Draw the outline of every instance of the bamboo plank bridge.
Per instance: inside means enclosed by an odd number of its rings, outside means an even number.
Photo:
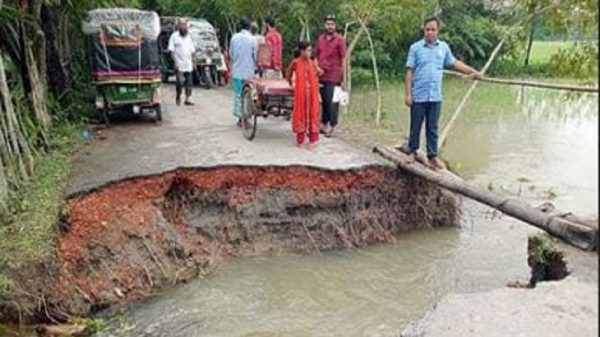
[[[458,176],[448,171],[434,171],[424,165],[424,157],[420,154],[418,161],[411,163],[408,159],[408,155],[396,149],[376,144],[373,151],[381,156],[397,165],[399,169],[420,177],[441,187],[489,206],[507,215],[523,221],[567,242],[572,245],[585,250],[598,250],[598,224],[597,219],[591,224],[567,213],[563,214],[555,212],[549,212],[532,206],[525,201],[517,198],[503,196],[469,184]]]

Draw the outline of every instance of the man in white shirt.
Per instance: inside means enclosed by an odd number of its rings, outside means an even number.
[[[172,33],[169,40],[168,49],[170,52],[173,60],[175,73],[176,73],[176,104],[180,106],[182,90],[185,86],[185,96],[186,96],[184,104],[189,106],[194,105],[190,99],[192,91],[192,73],[195,67],[195,48],[191,37],[188,31],[188,23],[186,19],[180,18],[178,21],[178,30]]]

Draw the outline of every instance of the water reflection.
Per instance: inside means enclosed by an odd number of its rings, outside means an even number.
[[[597,193],[598,177],[598,99],[596,95],[567,93],[536,89],[494,88],[494,90],[512,90],[517,99],[513,101],[502,100],[496,104],[482,104],[478,101],[494,97],[489,92],[483,91],[474,95],[473,104],[477,109],[467,107],[448,141],[444,154],[463,176],[483,186],[501,189],[505,193],[518,195],[535,203],[550,201],[560,209],[586,215],[598,213],[598,197]]]

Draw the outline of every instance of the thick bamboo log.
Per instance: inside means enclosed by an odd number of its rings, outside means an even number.
[[[522,80],[514,79],[504,79],[489,77],[482,77],[475,80],[479,81],[500,84],[508,85],[533,87],[558,90],[573,91],[582,92],[599,93],[599,89],[598,87],[574,85],[569,84],[549,83]],[[457,72],[453,71],[445,71],[446,73],[459,76],[464,76]]]
[[[429,181],[441,187],[489,206],[503,213],[541,229],[575,246],[585,250],[592,250],[597,249],[598,229],[590,227],[564,219],[556,215],[545,213],[522,200],[496,194],[469,184],[457,176],[448,171],[434,171],[419,163],[408,163],[408,155],[393,149],[382,146],[375,146],[373,151],[396,164],[399,168]]]

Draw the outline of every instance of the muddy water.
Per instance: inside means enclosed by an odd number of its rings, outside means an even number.
[[[352,251],[330,252],[305,256],[291,255],[247,258],[225,264],[211,276],[163,294],[160,298],[139,304],[110,324],[115,328],[101,336],[375,336],[398,336],[400,330],[408,321],[419,318],[443,296],[451,292],[481,291],[500,287],[510,280],[528,277],[525,248],[527,234],[534,231],[520,223],[497,215],[483,207],[466,201],[463,228],[428,232],[411,233],[400,238],[396,244]],[[550,201],[563,210],[571,210],[579,214],[597,214],[598,152],[597,97],[588,95],[576,96],[540,90],[523,90],[482,85],[457,124],[444,155],[458,172],[471,181],[487,188],[523,197],[536,203]]]

